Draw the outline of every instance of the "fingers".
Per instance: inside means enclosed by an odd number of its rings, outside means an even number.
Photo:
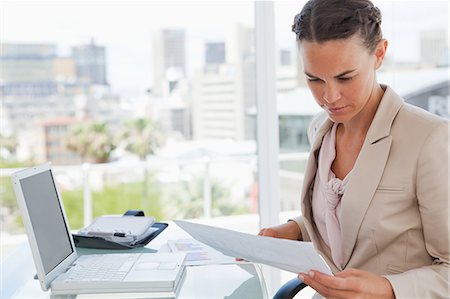
[[[299,278],[323,296],[327,298],[395,298],[391,283],[385,278],[380,276],[366,271],[355,269],[347,269],[333,276],[330,276],[313,270],[306,273],[300,273]]]
[[[325,285],[330,288],[342,290],[348,289],[349,288],[348,283],[348,281],[344,278],[336,276],[332,276],[324,274],[320,272],[311,270],[308,274],[313,280],[323,285]]]
[[[309,273],[300,273],[299,277],[302,281],[314,289],[320,294],[325,297],[330,298],[352,298],[353,290],[347,287],[348,283],[344,278],[337,277],[324,274],[317,271],[309,271]]]
[[[271,228],[265,228],[261,229],[258,235],[262,236],[275,237],[275,238],[278,237],[278,232],[275,230]]]

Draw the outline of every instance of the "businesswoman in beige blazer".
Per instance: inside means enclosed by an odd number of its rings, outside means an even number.
[[[368,0],[310,0],[296,17],[292,30],[296,33],[300,55],[311,92],[324,112],[313,119],[308,132],[312,147],[307,166],[301,198],[302,217],[274,227],[262,229],[259,235],[311,241],[333,269],[334,277],[314,271],[298,274],[301,279],[323,296],[330,298],[449,298],[449,138],[449,122],[404,102],[390,87],[379,84],[375,72],[381,67],[387,48],[387,41],[381,36],[381,12]]]

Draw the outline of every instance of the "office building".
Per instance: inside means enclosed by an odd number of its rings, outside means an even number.
[[[245,115],[243,93],[242,79],[237,68],[231,66],[216,73],[206,73],[202,72],[196,75],[193,81],[193,101],[192,105],[193,121],[193,138],[197,140],[202,139],[229,139],[238,141],[244,139],[245,135],[245,123],[244,119]]]
[[[276,69],[276,90],[277,94],[282,93],[284,93],[292,91],[298,88],[298,75],[297,68],[294,66],[278,66]]]
[[[57,94],[57,85],[55,81],[54,70],[54,63],[57,53],[56,45],[52,44],[18,44],[2,43],[0,46],[0,94],[5,97],[8,96],[25,96],[42,97]]]
[[[190,108],[184,102],[180,100],[181,101],[171,101],[168,105],[164,105],[161,109],[161,126],[164,128],[166,135],[174,138],[180,140],[190,140],[191,138]]]
[[[441,30],[425,31],[420,33],[420,64],[433,67],[440,66],[449,66],[449,48],[448,31],[443,29]]]
[[[255,119],[248,115],[248,110],[255,104],[255,89],[254,36],[253,29],[240,25],[235,25],[227,34],[227,38],[225,42],[225,63],[217,66],[214,70],[206,69],[197,73],[194,78],[193,83],[192,112],[192,127],[194,139],[229,139],[237,141],[246,140],[251,140],[255,138]]]
[[[292,53],[290,50],[286,50],[282,49],[279,52],[279,65],[282,66],[291,66],[293,63],[292,57]]]
[[[240,24],[235,24],[227,33],[225,44],[226,63],[233,65],[239,65],[245,62],[250,60],[254,60],[255,50],[255,44],[254,29]]]
[[[37,125],[36,122],[44,119],[67,116],[73,117],[76,113],[76,109],[73,97],[66,97],[52,96],[39,98],[38,100],[34,97],[27,97],[23,96],[21,97],[5,97],[0,105],[5,114],[3,115],[4,119],[8,122],[15,133],[31,128]]]
[[[207,42],[209,43],[205,43],[205,66],[209,66],[220,65],[225,63],[225,43],[223,42]]]
[[[444,79],[440,82],[434,84],[417,90],[405,95],[405,100],[409,103],[419,107],[432,113],[445,118],[450,119],[450,85],[449,81]]]
[[[53,69],[54,76],[57,82],[60,82],[75,83],[77,79],[76,67],[75,62],[71,57],[58,57],[54,59],[54,71]]]
[[[97,85],[108,85],[107,81],[106,70],[106,66],[105,47],[96,45],[93,39],[91,43],[87,45],[72,47],[72,57],[75,62],[76,72],[77,78],[80,84]]]
[[[153,57],[153,76],[152,93],[156,96],[160,96],[169,94],[180,80],[186,76],[186,48],[185,31],[182,29],[164,29],[156,33],[154,38]]]
[[[65,118],[60,118],[50,119],[42,122],[43,138],[45,153],[45,161],[51,161],[55,165],[62,165],[81,164],[83,160],[80,155],[67,149],[66,144],[66,139],[70,129],[81,121],[75,118],[63,117]]]

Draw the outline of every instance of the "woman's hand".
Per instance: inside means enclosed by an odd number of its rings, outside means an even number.
[[[386,278],[369,272],[355,269],[347,269],[333,276],[330,276],[317,271],[309,271],[309,274],[303,273],[299,273],[299,278],[323,296],[329,299],[334,298],[385,298],[394,299],[395,297],[391,284]]]
[[[258,235],[263,236],[265,236],[277,238],[282,238],[286,239],[297,240],[301,239],[301,231],[298,225],[295,221],[287,221],[289,222],[283,224],[267,228],[262,228],[258,234]],[[239,258],[235,258],[237,262],[238,261],[244,261],[243,259]]]
[[[262,228],[258,235],[284,239],[299,240],[301,239],[301,232],[300,228],[296,222],[294,221],[287,221],[289,222],[283,224],[267,228]]]

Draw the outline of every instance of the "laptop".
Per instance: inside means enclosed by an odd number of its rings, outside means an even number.
[[[37,276],[43,291],[51,290],[54,295],[114,293],[176,293],[185,271],[183,264],[185,253],[130,253],[86,255],[78,256],[58,189],[55,183],[53,170],[50,163],[42,165],[15,172],[11,177],[16,196],[22,215],[37,272]]]

